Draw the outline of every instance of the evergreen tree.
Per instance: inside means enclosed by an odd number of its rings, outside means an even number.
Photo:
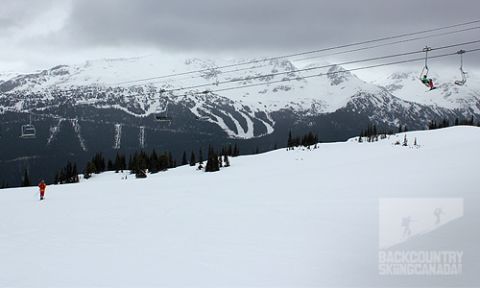
[[[89,161],[89,163],[88,161],[84,170],[84,177],[85,179],[89,179],[90,178],[92,174],[96,173],[96,168],[94,163]]]
[[[176,164],[175,165],[175,161],[170,151],[168,154],[169,163],[168,168],[175,168]]]
[[[147,176],[146,170],[142,169],[138,169],[135,173],[135,177],[138,178],[146,178]]]
[[[182,165],[187,165],[188,163],[186,153],[186,151],[184,151],[182,156],[182,160],[181,165],[184,166]]]
[[[65,182],[66,176],[65,169],[61,169],[59,175],[59,184],[64,184]]]
[[[0,184],[0,189],[10,188],[9,187],[8,181],[7,183],[5,180],[4,181],[3,179],[1,186]]]
[[[127,169],[126,160],[125,155],[120,154],[118,151],[117,152],[114,163],[113,164],[115,172],[117,173],[121,171],[122,172]]]
[[[143,173],[147,173],[147,171],[149,167],[149,158],[145,152],[143,151],[141,151],[138,156],[139,169],[143,171],[145,172]]]
[[[448,119],[444,118],[442,121],[441,128],[445,128],[450,126],[449,121]]]
[[[126,157],[125,155],[121,155],[121,163],[120,161],[121,165],[121,172],[122,172],[127,169]]]
[[[114,170],[114,166],[112,161],[109,159],[107,162],[107,171],[112,171]]]
[[[29,176],[27,169],[25,169],[24,172],[24,176],[22,178],[22,187],[32,186],[31,185],[31,184]]]
[[[215,152],[212,146],[209,146],[208,153],[208,157],[207,162],[205,168],[205,172],[212,172],[219,171],[220,169],[217,152]]]
[[[69,161],[68,160],[66,167],[65,165],[64,172],[65,178],[63,179],[62,180],[63,183],[71,183],[71,180],[73,176],[73,166],[71,162]]]
[[[166,151],[163,155],[159,156],[159,171],[166,171],[170,166],[170,160],[168,155]]]
[[[234,145],[233,151],[233,155],[231,156],[235,157],[240,155],[240,150],[236,142]]]
[[[307,147],[311,145],[313,145],[317,143],[318,141],[318,137],[314,134],[311,132],[307,133],[309,134],[304,135],[301,141],[301,145]]]
[[[287,148],[289,148],[293,147],[293,142],[291,130],[289,132],[287,143]]]
[[[148,155],[143,151],[139,152],[135,152],[132,158],[131,173],[133,173],[136,177],[137,178],[143,178],[147,177],[147,170],[149,166],[150,163]]]
[[[64,173],[65,177],[62,182],[65,183],[74,183],[78,182],[78,177],[76,169],[76,164],[72,163],[69,161],[68,161],[66,166],[63,168],[65,172]]]
[[[408,143],[406,135],[404,137],[403,146],[408,146]]]
[[[105,171],[106,168],[105,159],[101,153],[96,153],[92,160],[92,161],[95,165],[96,169],[96,172],[95,173],[97,174]]]
[[[150,163],[149,170],[151,173],[155,173],[159,172],[160,168],[159,162],[159,158],[155,150],[154,148],[150,156]]]
[[[114,167],[115,173],[119,173],[120,169],[120,156],[118,151],[117,151],[114,162]]]
[[[190,160],[190,166],[195,166],[196,161],[194,152],[192,150]]]
[[[199,164],[203,164],[203,155],[202,150],[200,147],[199,154]]]
[[[76,163],[73,164],[72,175],[72,179],[71,177],[72,182],[70,183],[77,183],[79,182],[79,178],[78,174],[77,167]]]

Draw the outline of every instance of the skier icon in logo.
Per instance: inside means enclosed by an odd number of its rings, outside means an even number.
[[[401,226],[405,228],[404,229],[403,235],[404,237],[408,237],[410,236],[412,232],[410,228],[410,224],[412,221],[411,217],[410,216],[408,217],[402,218],[402,221]]]
[[[439,225],[441,221],[440,217],[441,217],[442,214],[444,214],[443,210],[440,208],[436,208],[433,213],[436,218],[435,225]]]

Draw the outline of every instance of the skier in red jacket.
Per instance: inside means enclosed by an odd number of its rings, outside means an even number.
[[[40,200],[43,200],[44,199],[45,191],[47,185],[45,184],[44,180],[41,180],[41,181],[38,186],[40,191]]]

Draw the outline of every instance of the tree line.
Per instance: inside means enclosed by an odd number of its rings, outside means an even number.
[[[137,178],[146,178],[148,174],[153,174],[173,168],[178,166],[177,160],[173,157],[172,153],[167,151],[159,153],[154,149],[149,153],[142,150],[128,156],[128,161],[126,155],[117,151],[115,158],[107,160],[102,153],[97,153],[87,162],[83,171],[83,175],[85,179],[89,179],[93,174],[97,174],[108,171],[115,171],[116,173],[128,171]],[[201,147],[196,154],[192,149],[190,156],[188,160],[186,151],[183,152],[180,165],[198,166],[197,170],[202,170],[206,172],[213,172],[218,171],[223,167],[230,167],[230,162],[229,157],[234,157],[240,155],[240,150],[237,144],[224,146],[219,150],[214,149],[210,144],[207,151],[207,157],[205,160]],[[76,163],[69,162],[55,173],[54,184],[62,184],[79,182],[78,172]],[[22,178],[22,186],[31,186],[27,171],[25,169],[25,174]]]
[[[449,119],[445,118],[439,121],[435,120],[430,121],[428,125],[428,129],[431,130],[450,127],[451,126],[460,126],[458,125],[467,126],[476,126],[480,127],[480,122],[479,120],[476,124],[473,116],[471,116],[463,119],[455,118],[455,119],[452,124]]]
[[[386,130],[388,129],[377,128],[377,125],[373,124],[368,124],[367,128],[361,130],[358,140],[359,144],[365,141],[368,142],[374,142],[380,140],[378,139],[383,139],[387,138],[387,135],[391,135],[394,133],[392,129]],[[398,133],[407,132],[408,130],[407,126],[405,125],[400,124],[398,127]]]
[[[293,137],[291,131],[289,131],[289,133],[287,143],[287,150],[291,150],[299,146],[309,147],[318,143],[319,143],[318,136],[319,135],[312,133],[314,132],[309,132],[301,136]]]

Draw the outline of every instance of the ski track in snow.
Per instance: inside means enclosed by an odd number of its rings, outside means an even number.
[[[114,142],[113,149],[120,149],[121,147],[122,128],[122,125],[120,124],[115,124],[114,127]]]
[[[84,139],[81,135],[81,127],[79,122],[78,119],[71,119],[70,121],[72,126],[79,141],[80,146],[83,151],[87,151],[87,147]]]
[[[60,132],[61,125],[62,123],[65,119],[61,119],[63,118],[59,119],[56,125],[52,127],[50,127],[50,133],[49,137],[47,141],[47,145],[50,145],[53,140],[55,140],[56,135]]]

